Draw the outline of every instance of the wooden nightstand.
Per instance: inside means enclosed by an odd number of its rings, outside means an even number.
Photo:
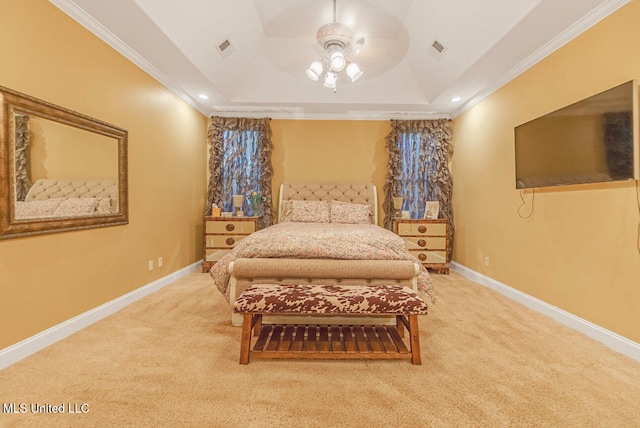
[[[419,259],[426,268],[431,268],[440,273],[449,274],[450,261],[448,256],[449,250],[448,220],[444,219],[437,219],[433,220],[423,219],[394,219],[393,224],[394,232],[404,239],[408,249],[415,257]]]
[[[214,264],[234,247],[240,241],[258,229],[258,217],[218,217],[204,216],[203,221],[203,251],[202,272],[208,272]]]

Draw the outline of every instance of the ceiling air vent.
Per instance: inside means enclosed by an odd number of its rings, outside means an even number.
[[[428,50],[429,54],[437,60],[439,60],[442,56],[446,48],[442,43],[437,40],[434,40]]]
[[[217,48],[222,58],[227,58],[230,54],[234,52],[235,50],[231,43],[228,39],[225,39],[225,40],[217,45]]]

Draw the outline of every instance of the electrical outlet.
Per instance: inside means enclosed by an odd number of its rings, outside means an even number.
[[[151,271],[153,270],[154,266],[153,260],[149,260],[148,263],[148,270]]]
[[[485,256],[484,261],[485,266],[488,267],[489,267],[490,263],[490,260],[488,256]]]
[[[158,256],[157,265],[159,268],[163,266],[163,257],[159,257]]]

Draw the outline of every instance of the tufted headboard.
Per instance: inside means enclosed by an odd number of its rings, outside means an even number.
[[[29,190],[25,198],[25,202],[55,198],[107,198],[111,199],[113,208],[117,211],[118,203],[118,190],[117,181],[113,179],[38,179]]]
[[[378,206],[376,185],[370,184],[346,184],[326,183],[322,184],[304,183],[283,183],[280,187],[278,210],[278,219],[282,218],[283,201],[290,200],[337,201],[361,204],[369,204],[373,215],[373,224],[378,224]]]

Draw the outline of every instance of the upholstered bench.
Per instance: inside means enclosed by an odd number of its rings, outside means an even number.
[[[418,323],[418,315],[427,314],[427,305],[417,293],[409,288],[397,285],[367,286],[343,285],[295,285],[257,284],[249,287],[234,301],[234,312],[242,314],[243,318],[240,359],[240,364],[248,364],[250,358],[345,359],[410,359],[413,364],[421,364]],[[396,316],[396,325],[293,325],[289,324],[263,325],[262,318],[264,314],[329,316],[336,315]],[[403,326],[407,328],[409,335],[409,349],[405,344]],[[252,331],[257,339],[251,350]]]

